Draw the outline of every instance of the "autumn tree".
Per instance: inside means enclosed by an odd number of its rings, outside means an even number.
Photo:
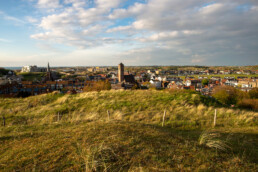
[[[217,100],[223,104],[229,105],[234,104],[238,103],[237,102],[238,90],[236,88],[229,86],[218,86],[214,88],[214,92],[213,92],[212,96],[217,99]]]
[[[111,85],[109,81],[107,80],[103,81],[98,81],[91,83],[84,87],[83,91],[87,92],[92,91],[98,91],[105,90],[109,90],[111,89]]]

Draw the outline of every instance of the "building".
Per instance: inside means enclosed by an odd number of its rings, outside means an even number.
[[[47,70],[47,68],[42,67],[38,67],[35,65],[31,66],[26,66],[22,67],[21,73],[22,72],[46,72]]]
[[[122,63],[121,62],[118,66],[118,80],[120,83],[124,81],[124,64]]]
[[[258,88],[258,80],[254,79],[245,79],[247,80],[242,80],[238,81],[238,84],[243,88]]]
[[[49,62],[48,65],[47,70],[46,81],[52,81],[55,79],[53,79],[50,67]]]

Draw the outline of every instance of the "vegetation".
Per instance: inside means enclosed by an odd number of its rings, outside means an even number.
[[[209,80],[208,79],[204,79],[203,78],[202,83],[203,86],[207,86],[209,84]]]
[[[4,69],[5,68],[0,68],[0,76],[7,75],[10,70]]]
[[[25,98],[6,99],[0,99],[0,115],[5,117],[6,126],[0,126],[0,171],[225,171],[257,171],[257,165],[258,153],[257,149],[258,137],[257,112],[224,107],[217,101],[200,95],[194,92],[182,91],[164,91],[150,90],[116,91],[107,91],[89,92],[73,95],[55,93]],[[213,127],[214,112],[217,108],[217,125]],[[165,109],[166,110],[164,127],[161,126]]]
[[[219,140],[220,135],[219,133],[213,132],[206,132],[206,131],[202,133],[199,139],[199,144],[202,145],[206,146],[210,148],[214,148],[218,150],[226,151],[227,150],[231,148],[224,142],[220,139]]]
[[[254,88],[248,92],[249,95],[251,99],[258,99],[258,88]]]
[[[43,77],[47,74],[44,72],[37,72],[29,73],[31,72],[26,72],[24,73],[20,73],[17,75],[22,75],[23,77],[23,79],[21,80],[26,81],[40,81],[42,80],[42,76]]]
[[[229,86],[216,86],[214,90],[213,95],[219,102],[225,105],[236,105],[241,108],[244,108],[258,111],[258,102],[257,95],[258,93],[257,88],[255,88],[251,90],[247,93],[233,87]]]
[[[223,104],[229,105],[236,104],[237,102],[238,96],[240,93],[241,92],[237,89],[233,87],[229,86],[219,86],[215,87],[213,94],[213,98],[214,97],[218,100]]]
[[[103,81],[97,81],[88,85],[83,88],[83,91],[87,92],[92,91],[98,91],[105,90],[109,90],[111,89],[111,85],[109,81],[107,80]]]
[[[252,74],[248,75],[244,74],[212,74],[210,75],[187,75],[188,78],[189,77],[193,77],[197,79],[199,77],[205,77],[209,79],[213,77],[218,77],[223,78],[228,77],[232,77],[236,79],[238,78],[236,77],[245,77],[249,78],[254,77],[258,77],[258,74]],[[180,78],[185,79],[186,77],[186,76],[179,76]]]
[[[258,111],[258,99],[250,99],[244,98],[246,99],[239,100],[238,104],[237,102],[238,107],[247,109],[251,109],[257,111]]]

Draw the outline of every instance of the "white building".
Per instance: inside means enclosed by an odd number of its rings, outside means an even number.
[[[46,72],[47,70],[47,68],[42,67],[38,67],[35,65],[31,66],[26,66],[22,67],[21,73],[22,72]]]
[[[150,83],[157,88],[161,88],[162,86],[162,82],[158,80],[150,80]]]

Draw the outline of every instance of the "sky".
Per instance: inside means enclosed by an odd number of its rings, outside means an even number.
[[[46,66],[48,61],[53,66],[105,66],[116,65],[122,62],[126,65],[208,65],[212,66],[219,65],[258,65],[258,0],[136,0],[0,0],[0,66],[5,67],[31,65]]]

